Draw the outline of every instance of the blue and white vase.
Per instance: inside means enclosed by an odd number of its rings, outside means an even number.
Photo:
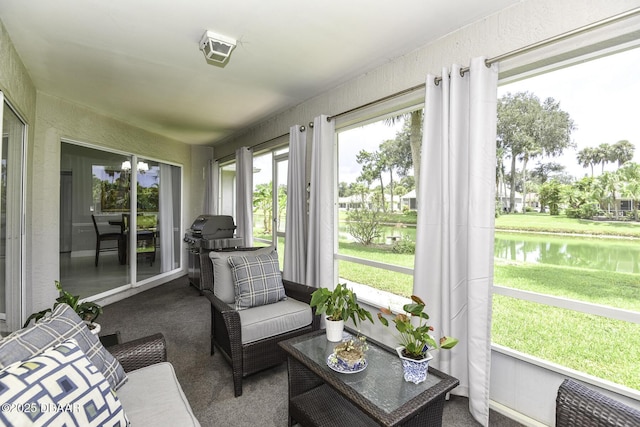
[[[427,357],[421,360],[417,360],[406,357],[402,354],[405,347],[401,346],[396,348],[396,351],[401,360],[403,367],[405,381],[415,383],[413,384],[418,384],[426,380],[428,373],[428,369],[429,361],[434,357],[429,353],[427,353]]]

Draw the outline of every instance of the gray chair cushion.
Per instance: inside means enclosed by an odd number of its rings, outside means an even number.
[[[232,276],[231,267],[228,262],[229,257],[247,255],[247,251],[230,251],[224,252],[210,251],[209,256],[213,265],[214,294],[221,300],[226,303],[231,305],[235,304],[235,294]],[[259,255],[275,253],[274,246],[261,248],[251,252],[252,255]]]
[[[172,365],[167,362],[163,362],[129,372],[129,382],[116,392],[132,426],[179,426],[183,427],[192,426],[201,426],[196,419],[177,379]]]
[[[273,254],[236,256],[228,258],[228,261],[231,267],[235,293],[235,310],[241,310],[262,305],[271,304],[280,301],[286,297],[278,261],[277,255]]]
[[[93,365],[97,367],[109,382],[112,387],[116,390],[127,381],[127,376],[119,362],[103,347],[97,336],[92,334],[84,323],[71,307],[65,304],[59,304],[50,316],[44,318],[31,327],[16,331],[0,341],[0,368],[3,368],[15,362],[28,359],[55,345],[59,344],[69,339],[74,339]]]
[[[307,304],[296,300],[291,298],[275,303],[238,311],[241,325],[242,345],[274,336],[301,328],[311,324],[313,319],[311,307]]]

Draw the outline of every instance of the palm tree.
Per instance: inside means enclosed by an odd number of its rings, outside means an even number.
[[[611,156],[612,160],[617,162],[619,168],[624,164],[632,160],[634,155],[635,150],[635,146],[627,140],[620,140],[611,146]]]
[[[577,152],[577,158],[578,164],[585,168],[590,166],[591,170],[591,178],[594,174],[594,165],[598,163],[596,149],[591,147],[587,147]]]
[[[640,164],[632,162],[627,162],[623,167],[619,169],[619,173],[620,173],[624,182],[621,192],[622,195],[631,199],[632,204],[633,216],[635,220],[638,220],[638,205],[640,202]]]
[[[608,143],[603,143],[595,148],[594,158],[596,162],[602,164],[601,173],[604,173],[604,169],[605,165],[611,161],[611,147]]]
[[[620,182],[620,178],[618,174],[613,172],[604,172],[598,179],[598,185],[601,191],[601,198],[602,202],[604,202],[602,207],[604,210],[604,203],[609,203],[613,205],[616,219],[618,215],[618,209],[616,201],[616,193],[618,189]],[[610,206],[609,206],[607,210],[610,210]]]

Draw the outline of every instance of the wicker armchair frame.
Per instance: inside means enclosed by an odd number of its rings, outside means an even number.
[[[575,426],[588,427],[602,427],[606,426],[625,427],[633,427],[640,426],[640,411],[639,411],[570,379],[565,379],[559,388],[556,400],[556,427],[571,427]]]
[[[208,254],[201,254],[201,280],[203,280],[203,295],[207,297],[211,304],[211,355],[213,355],[217,346],[232,368],[235,397],[242,396],[242,379],[250,375],[283,363],[287,360],[286,354],[278,344],[280,341],[299,336],[320,329],[320,317],[315,315],[315,308],[313,308],[313,319],[311,325],[282,334],[242,345],[242,340],[239,314],[234,308],[216,297],[214,293],[213,267]],[[315,288],[285,280],[283,280],[286,296],[308,304],[311,300],[311,295]],[[248,251],[253,248],[243,248]],[[227,251],[234,249],[223,249]]]
[[[153,335],[130,341],[105,348],[120,362],[126,372],[130,372],[151,365],[167,361],[166,342],[161,332]]]

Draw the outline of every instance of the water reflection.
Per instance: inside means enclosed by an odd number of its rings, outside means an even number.
[[[496,233],[494,254],[496,258],[514,261],[586,268],[615,272],[628,273],[640,273],[640,240],[621,240],[569,237],[558,237],[546,235],[526,234]]]

